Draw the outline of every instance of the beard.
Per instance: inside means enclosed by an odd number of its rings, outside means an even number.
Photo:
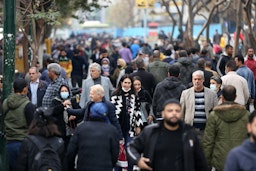
[[[171,118],[170,119],[166,119],[164,120],[166,124],[172,127],[174,127],[180,124],[181,122],[181,120],[177,118],[176,117],[177,120],[176,121],[172,121]]]
[[[255,145],[256,143],[256,135],[252,133],[250,133],[252,138],[253,138]]]

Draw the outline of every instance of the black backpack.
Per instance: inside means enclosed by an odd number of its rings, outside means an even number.
[[[35,156],[32,165],[32,170],[37,171],[62,171],[62,167],[61,160],[57,151],[63,144],[63,140],[61,138],[55,137],[51,138],[47,138],[36,136],[30,135],[29,134],[28,139],[36,145],[39,150],[37,154]]]

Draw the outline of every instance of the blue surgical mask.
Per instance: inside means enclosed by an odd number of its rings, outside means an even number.
[[[61,92],[60,95],[62,99],[67,99],[69,96],[69,92]]]
[[[216,84],[210,84],[210,88],[211,90],[216,92],[217,89]]]

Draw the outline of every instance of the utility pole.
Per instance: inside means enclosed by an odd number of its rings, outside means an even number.
[[[12,90],[12,86],[14,79],[15,57],[15,50],[16,28],[16,20],[15,22],[16,14],[16,0],[4,0],[4,52],[3,73],[3,90],[2,101],[10,94]],[[1,110],[0,121],[1,119],[0,132],[0,152],[1,156],[0,161],[0,170],[3,171],[8,171],[9,169],[6,150],[5,146],[6,146],[5,128],[4,121],[5,115]]]

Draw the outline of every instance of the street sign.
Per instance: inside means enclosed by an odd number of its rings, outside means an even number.
[[[136,0],[136,7],[139,8],[154,8],[154,0]]]

